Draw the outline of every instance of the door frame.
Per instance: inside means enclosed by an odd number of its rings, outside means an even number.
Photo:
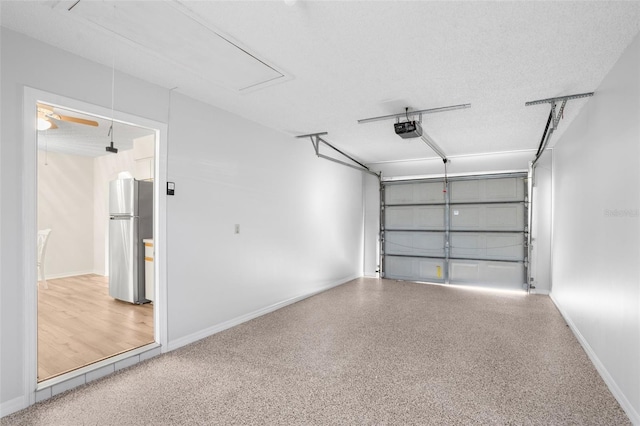
[[[167,283],[166,228],[166,194],[162,189],[166,187],[167,173],[167,142],[168,124],[120,111],[110,109],[63,96],[25,86],[23,96],[22,190],[22,198],[23,226],[21,227],[24,288],[24,323],[25,327],[24,354],[25,358],[24,381],[24,392],[29,406],[36,402],[36,391],[43,387],[52,386],[45,381],[38,385],[37,376],[37,272],[35,266],[37,262],[37,158],[36,102],[40,102],[102,117],[125,123],[155,130],[156,138],[155,151],[154,206],[154,243],[155,255],[154,270],[156,291],[154,305],[154,338],[161,352],[166,352],[168,347]],[[82,376],[87,371],[76,374]]]

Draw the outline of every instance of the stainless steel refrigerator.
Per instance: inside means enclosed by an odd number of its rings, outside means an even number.
[[[143,238],[153,238],[153,182],[139,181],[131,178],[112,180],[109,186],[109,293],[113,298],[132,303],[139,304],[149,302],[145,297],[145,278],[144,251]]]

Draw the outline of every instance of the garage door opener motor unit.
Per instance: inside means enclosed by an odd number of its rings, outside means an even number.
[[[418,121],[408,121],[406,122],[394,123],[394,129],[396,134],[405,139],[412,138],[420,137],[423,133],[421,125]]]

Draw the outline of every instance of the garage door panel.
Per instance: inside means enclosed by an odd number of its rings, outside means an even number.
[[[495,288],[517,290],[522,290],[525,284],[524,282],[525,272],[523,263],[474,260],[456,260],[450,260],[449,278],[452,283],[469,285],[488,286]]]
[[[444,230],[444,206],[394,206],[385,208],[385,229],[398,230],[410,229],[417,230]]]
[[[385,235],[385,254],[414,255],[440,257],[444,257],[444,251],[445,237],[443,232],[436,233],[430,232],[387,232]]]
[[[452,178],[446,194],[442,192],[442,181],[432,180],[420,182],[395,182],[386,184],[384,194],[384,222],[383,271],[385,277],[406,280],[440,282],[496,288],[521,289],[526,287],[526,229],[527,221],[526,198],[526,177],[522,174],[469,178]]]
[[[490,179],[453,181],[450,185],[450,199],[451,203],[471,202],[519,201],[525,199],[525,191],[524,178],[520,177],[513,177],[511,178],[494,178]]]
[[[465,205],[457,205],[451,206],[451,230],[472,230],[495,231],[523,231],[525,226],[525,215],[524,204],[520,203],[514,203],[510,204]]]
[[[451,222],[450,220],[452,230],[457,229],[470,229],[474,230],[482,228],[485,215],[480,206],[452,206],[450,212]]]
[[[492,205],[486,206],[486,230],[523,230],[525,226],[525,219],[524,204],[509,204],[507,205]]]
[[[466,181],[455,181],[450,183],[450,202],[475,202],[483,200],[480,189],[481,182],[477,180],[470,180]]]
[[[443,184],[440,182],[419,182],[421,183],[393,184],[385,186],[385,196],[386,204],[407,204],[444,203],[445,201],[443,190]]]
[[[515,201],[524,199],[524,189],[523,178],[508,178],[506,179],[489,179],[484,181],[485,185],[485,194],[486,200],[497,201]]]
[[[524,241],[523,233],[459,233],[452,232],[450,239],[451,243],[451,257],[456,258],[464,258],[496,260],[523,261],[525,256]]]
[[[408,280],[418,281],[437,282],[442,281],[444,266],[444,260],[440,259],[431,259],[408,257],[385,256],[385,277],[388,278]]]
[[[516,233],[512,234],[485,234],[486,244],[486,257],[490,259],[520,261],[524,261],[525,257],[525,239],[523,233]]]

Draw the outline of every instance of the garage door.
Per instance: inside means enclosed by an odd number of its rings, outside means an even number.
[[[382,248],[382,277],[406,280],[459,284],[518,290],[526,289],[527,193],[526,173],[467,178],[449,179],[446,192],[443,179],[383,183],[381,234]]]

